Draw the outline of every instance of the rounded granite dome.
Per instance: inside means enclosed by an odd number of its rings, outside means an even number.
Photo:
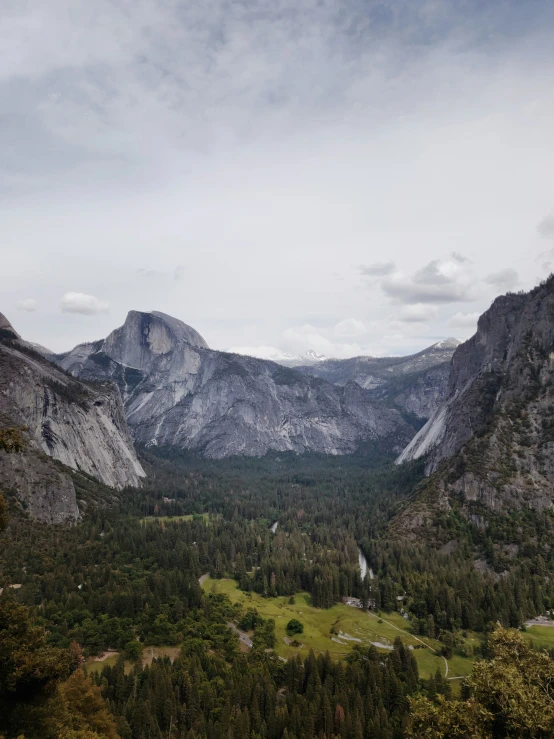
[[[198,348],[209,349],[208,345],[201,335],[194,329],[178,319],[158,311],[153,311],[149,314],[163,322],[175,336],[178,341],[182,341]]]
[[[102,350],[105,354],[114,360],[126,366],[148,371],[160,355],[166,355],[179,348],[200,349],[207,349],[208,345],[200,335],[194,329],[177,319],[157,311],[149,312],[129,311],[124,324],[109,335],[103,343]]]

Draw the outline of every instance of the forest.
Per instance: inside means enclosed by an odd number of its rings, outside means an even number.
[[[0,669],[0,730],[6,738],[119,736],[125,739],[193,737],[298,737],[392,738],[408,736],[420,725],[432,732],[413,736],[513,736],[493,723],[490,697],[478,704],[474,675],[456,684],[439,670],[431,678],[420,675],[415,651],[400,636],[379,647],[353,638],[343,659],[332,659],[327,652],[304,649],[301,611],[287,632],[297,655],[286,659],[276,654],[275,620],[200,585],[204,577],[234,581],[246,600],[249,593],[268,602],[308,593],[311,608],[323,612],[350,597],[385,621],[395,613],[411,634],[429,642],[446,663],[457,655],[483,665],[493,659],[497,641],[507,663],[524,648],[529,660],[544,659],[545,676],[554,668],[550,653],[536,651],[520,631],[497,633],[500,627],[518,629],[529,619],[554,607],[552,514],[523,512],[492,519],[486,530],[473,526],[454,511],[439,522],[429,541],[397,540],[389,536],[389,524],[422,478],[421,465],[394,466],[363,454],[345,458],[275,455],[261,459],[208,462],[158,449],[157,455],[142,451],[150,481],[140,490],[127,490],[108,504],[96,505],[91,498],[81,521],[73,527],[39,525],[18,512],[9,494],[3,507],[0,546],[0,649],[5,658]],[[444,728],[465,700],[475,718],[474,734],[453,734]],[[79,691],[94,695],[95,715],[85,715],[77,700]],[[148,647],[175,648],[175,654],[145,661]],[[369,563],[362,581],[359,560],[360,549]],[[30,654],[48,669],[29,669]],[[552,736],[544,730],[520,736]],[[92,661],[113,654],[105,663]]]

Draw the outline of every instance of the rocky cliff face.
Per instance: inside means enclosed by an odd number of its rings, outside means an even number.
[[[474,503],[495,510],[526,506],[537,508],[552,507],[554,501],[554,280],[550,280],[526,294],[513,294],[499,297],[479,320],[477,334],[457,349],[452,360],[447,397],[399,458],[400,462],[427,455],[426,471],[431,477],[426,491],[432,490],[443,509],[447,509],[453,495],[462,500],[468,513]]]
[[[23,443],[16,453],[0,445],[0,485],[14,491],[33,517],[51,522],[74,521],[79,514],[74,486],[70,475],[51,461],[56,460],[65,466],[92,476],[110,487],[136,486],[144,474],[136,455],[128,430],[120,397],[116,389],[108,386],[93,388],[68,376],[35,351],[19,337],[5,317],[1,315],[0,326],[0,429],[19,429]]]
[[[203,339],[192,329],[174,318],[158,312],[144,313],[132,311],[121,328],[115,330],[105,340],[79,346],[67,354],[56,357],[59,364],[73,375],[86,379],[117,381],[123,395],[127,419],[136,440],[147,445],[170,445],[197,451],[208,457],[219,458],[234,455],[262,455],[270,451],[313,451],[329,454],[352,453],[362,441],[387,439],[391,450],[413,437],[414,430],[397,412],[372,399],[368,392],[353,382],[341,387],[265,360],[209,350]]]
[[[460,342],[455,339],[446,339],[414,355],[403,357],[375,358],[362,356],[343,360],[329,359],[297,368],[307,375],[317,376],[335,384],[342,386],[349,382],[354,382],[370,392],[371,397],[401,411],[412,415],[421,420],[427,420],[439,406],[446,395],[452,355]]]

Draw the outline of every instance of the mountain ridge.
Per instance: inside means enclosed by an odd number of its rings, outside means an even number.
[[[162,313],[130,311],[124,324],[103,340],[80,345],[54,359],[67,371],[87,380],[113,380],[118,384],[124,400],[126,415],[136,441],[148,445],[172,445],[216,458],[234,455],[260,456],[270,451],[315,451],[327,454],[353,453],[361,442],[389,437],[391,450],[403,446],[416,430],[396,411],[374,401],[362,388],[354,384],[339,388],[319,378],[314,378],[271,361],[209,349],[205,341],[191,327]]]
[[[320,377],[338,385],[353,381],[368,391],[375,400],[381,401],[403,413],[425,421],[432,415],[442,400],[446,392],[450,369],[449,364],[454,351],[460,342],[452,337],[438,342],[414,354],[403,357],[376,357],[360,356],[347,359],[327,359],[317,364],[297,367],[298,370],[306,374]]]

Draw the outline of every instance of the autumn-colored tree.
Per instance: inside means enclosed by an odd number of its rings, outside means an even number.
[[[554,736],[554,661],[547,653],[534,650],[518,631],[497,626],[489,639],[489,647],[492,657],[489,661],[478,662],[465,684],[471,698],[465,701],[447,700],[440,695],[435,703],[424,697],[411,699],[411,715],[408,737],[428,739],[455,739],[463,737],[474,739],[499,739],[511,737],[522,739],[541,739]]]
[[[60,737],[70,739],[75,731],[85,732],[83,739],[87,733],[93,732],[94,736],[108,737],[108,739],[118,739],[114,720],[108,711],[105,703],[102,698],[100,688],[92,683],[82,670],[76,670],[66,682],[61,685],[59,691],[63,706],[63,716]]]
[[[46,643],[44,630],[33,623],[29,609],[16,603],[12,595],[4,595],[0,600],[0,730],[7,738],[23,736],[27,739],[91,739],[95,737],[118,738],[115,725],[100,694],[100,690],[79,670],[68,676],[81,662],[80,649],[75,645],[67,649],[51,648]]]

